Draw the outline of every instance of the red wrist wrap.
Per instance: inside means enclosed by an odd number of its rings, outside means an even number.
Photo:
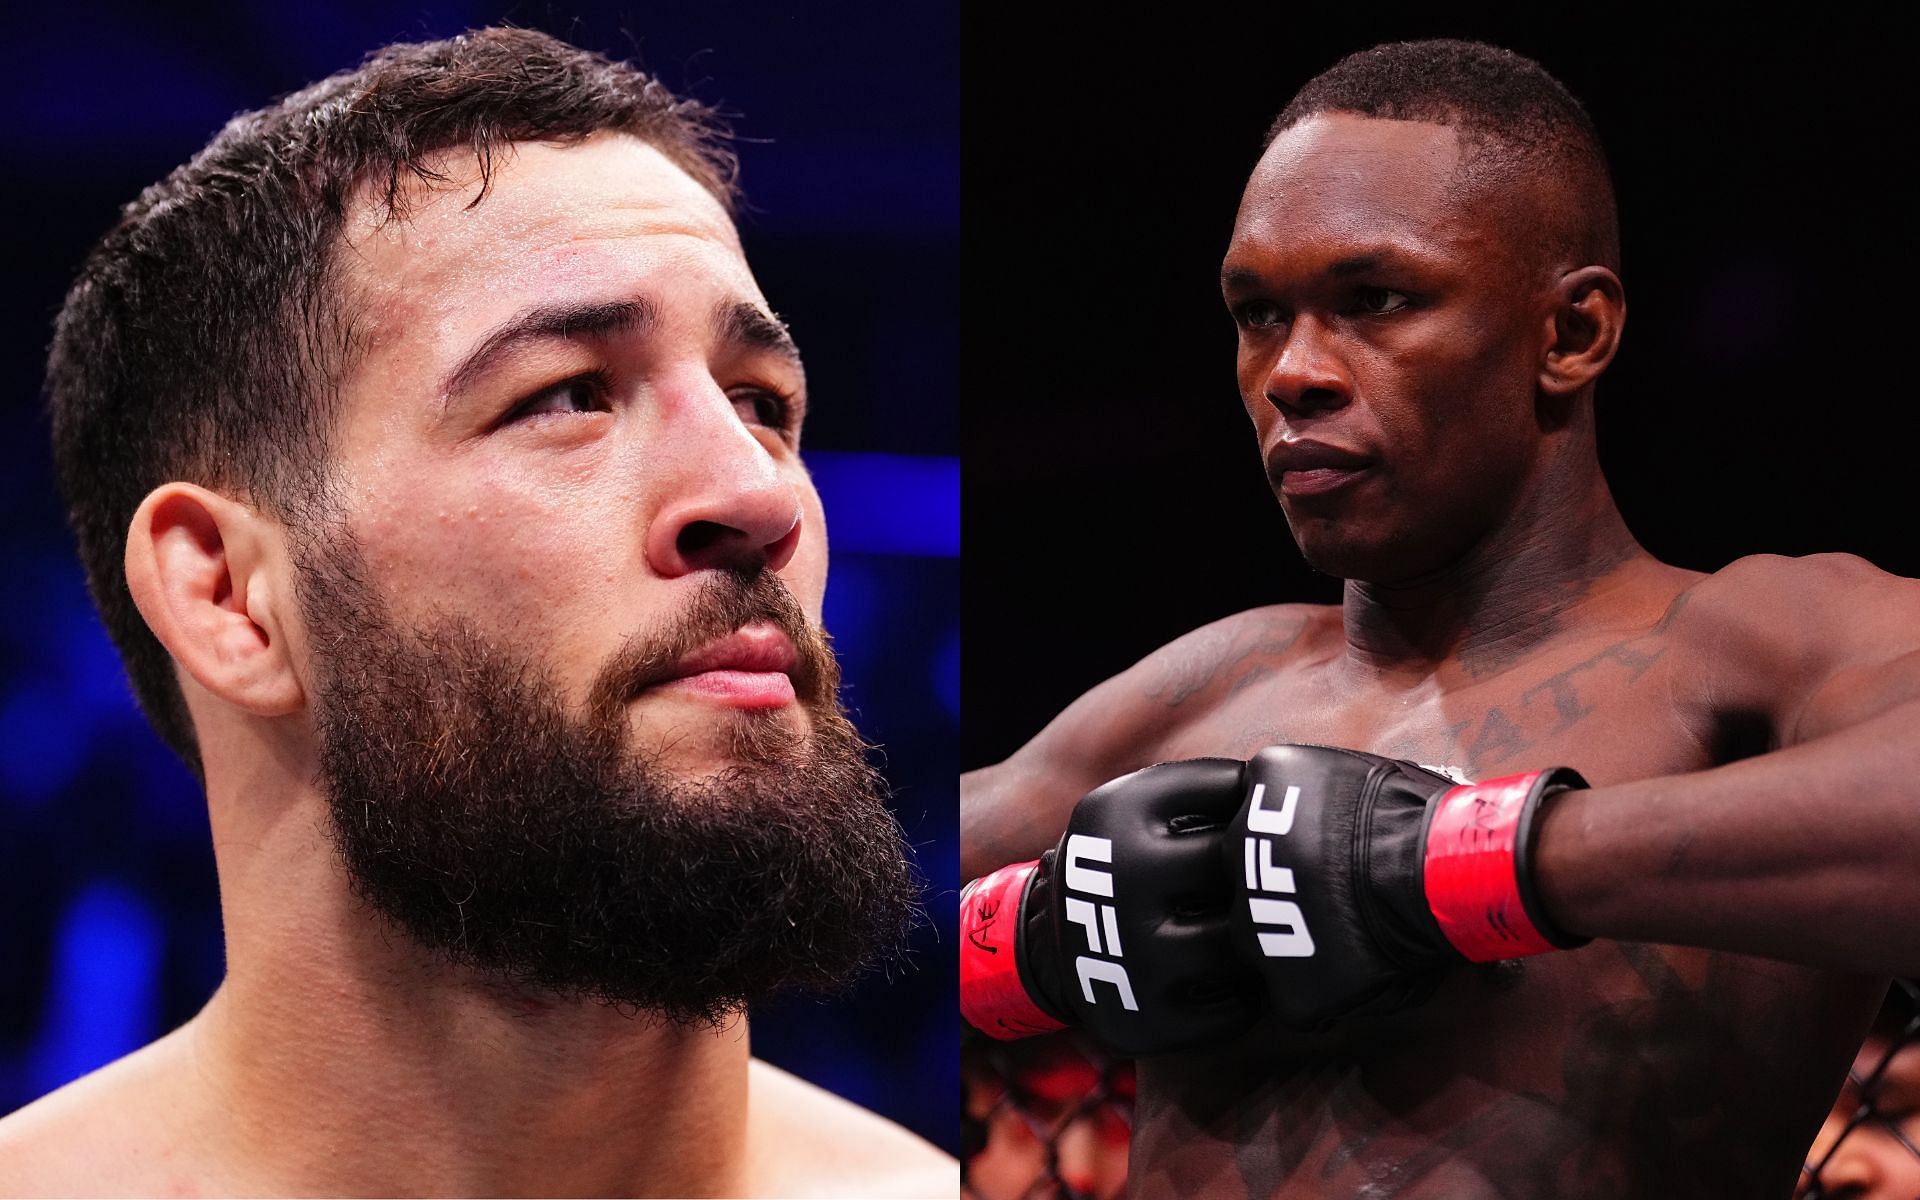
[[[1428,903],[1445,937],[1464,956],[1473,962],[1488,962],[1541,953],[1560,948],[1530,917],[1522,894],[1517,862],[1529,798],[1546,772],[1536,772],[1456,787],[1441,795],[1435,803],[1424,853],[1424,883]]]
[[[960,1005],[962,1018],[981,1032],[1002,1040],[1013,1040],[1062,1029],[1067,1026],[1041,1009],[1029,995],[1020,977],[1017,959],[1021,900],[1038,865],[1036,861],[1003,867],[968,884],[961,894],[960,939]]]

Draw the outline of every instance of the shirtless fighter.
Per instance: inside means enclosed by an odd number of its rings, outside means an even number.
[[[1612,191],[1591,122],[1565,90],[1527,59],[1475,43],[1430,42],[1378,47],[1345,60],[1305,86],[1280,117],[1247,186],[1222,269],[1224,296],[1239,331],[1238,382],[1274,492],[1308,563],[1346,581],[1339,607],[1280,605],[1240,613],[1188,634],[1080,698],[1013,756],[963,782],[964,909],[963,1010],[1001,1037],[1075,1022],[1142,1059],[1129,1181],[1139,1196],[1785,1197],[1890,974],[1920,968],[1920,740],[1920,586],[1848,557],[1746,558],[1708,576],[1654,561],[1620,519],[1595,455],[1594,388],[1618,347],[1625,315]]]
[[[37,1195],[952,1195],[953,1160],[894,1125],[751,1058],[744,1010],[781,988],[837,986],[893,952],[919,900],[901,837],[836,696],[837,667],[819,626],[827,562],[821,506],[798,452],[807,393],[797,349],[748,270],[732,219],[734,161],[711,117],[636,70],[525,29],[384,48],[363,65],[232,121],[201,154],[138,197],[88,260],[59,320],[48,376],[56,454],[92,590],[149,717],[205,782],[220,876],[228,974],[204,1010],[181,1029],[0,1122],[0,1193]]]

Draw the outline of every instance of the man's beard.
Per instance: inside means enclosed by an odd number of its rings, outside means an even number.
[[[350,535],[337,527],[299,553],[300,599],[313,647],[320,763],[336,845],[354,892],[416,942],[519,987],[650,1010],[682,1023],[711,1023],[783,989],[833,990],[896,955],[919,912],[919,887],[862,741],[837,701],[838,668],[825,639],[772,572],[717,573],[689,610],[626,645],[595,681],[584,716],[568,712],[548,669],[487,639],[466,620],[440,618],[418,631],[398,625],[367,580],[367,568]],[[751,621],[768,621],[788,634],[800,656],[793,684],[812,726],[803,733],[778,711],[717,710],[714,724],[730,737],[729,765],[700,779],[677,775],[629,740],[625,703],[684,654]]]

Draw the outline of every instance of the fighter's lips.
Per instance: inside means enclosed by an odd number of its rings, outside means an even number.
[[[675,663],[652,688],[693,693],[736,707],[751,708],[776,707],[794,702],[795,692],[791,676],[799,656],[786,634],[770,624],[752,624],[702,647]]]
[[[1268,476],[1283,494],[1290,496],[1309,496],[1330,492],[1353,482],[1372,465],[1373,460],[1357,451],[1312,441],[1280,442],[1267,455]]]

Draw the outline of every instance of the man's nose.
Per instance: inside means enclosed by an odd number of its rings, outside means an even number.
[[[1278,355],[1267,373],[1263,386],[1264,398],[1286,416],[1300,416],[1343,407],[1352,397],[1351,383],[1345,364],[1334,351],[1329,330],[1312,315],[1301,315],[1294,320]]]
[[[666,487],[666,497],[654,515],[646,535],[645,551],[649,565],[663,576],[676,576],[707,569],[782,569],[792,557],[801,537],[804,514],[797,465],[783,468],[769,448],[742,422],[729,398],[710,383],[693,394],[681,396],[669,404],[667,444],[659,448],[670,461],[651,464]]]

